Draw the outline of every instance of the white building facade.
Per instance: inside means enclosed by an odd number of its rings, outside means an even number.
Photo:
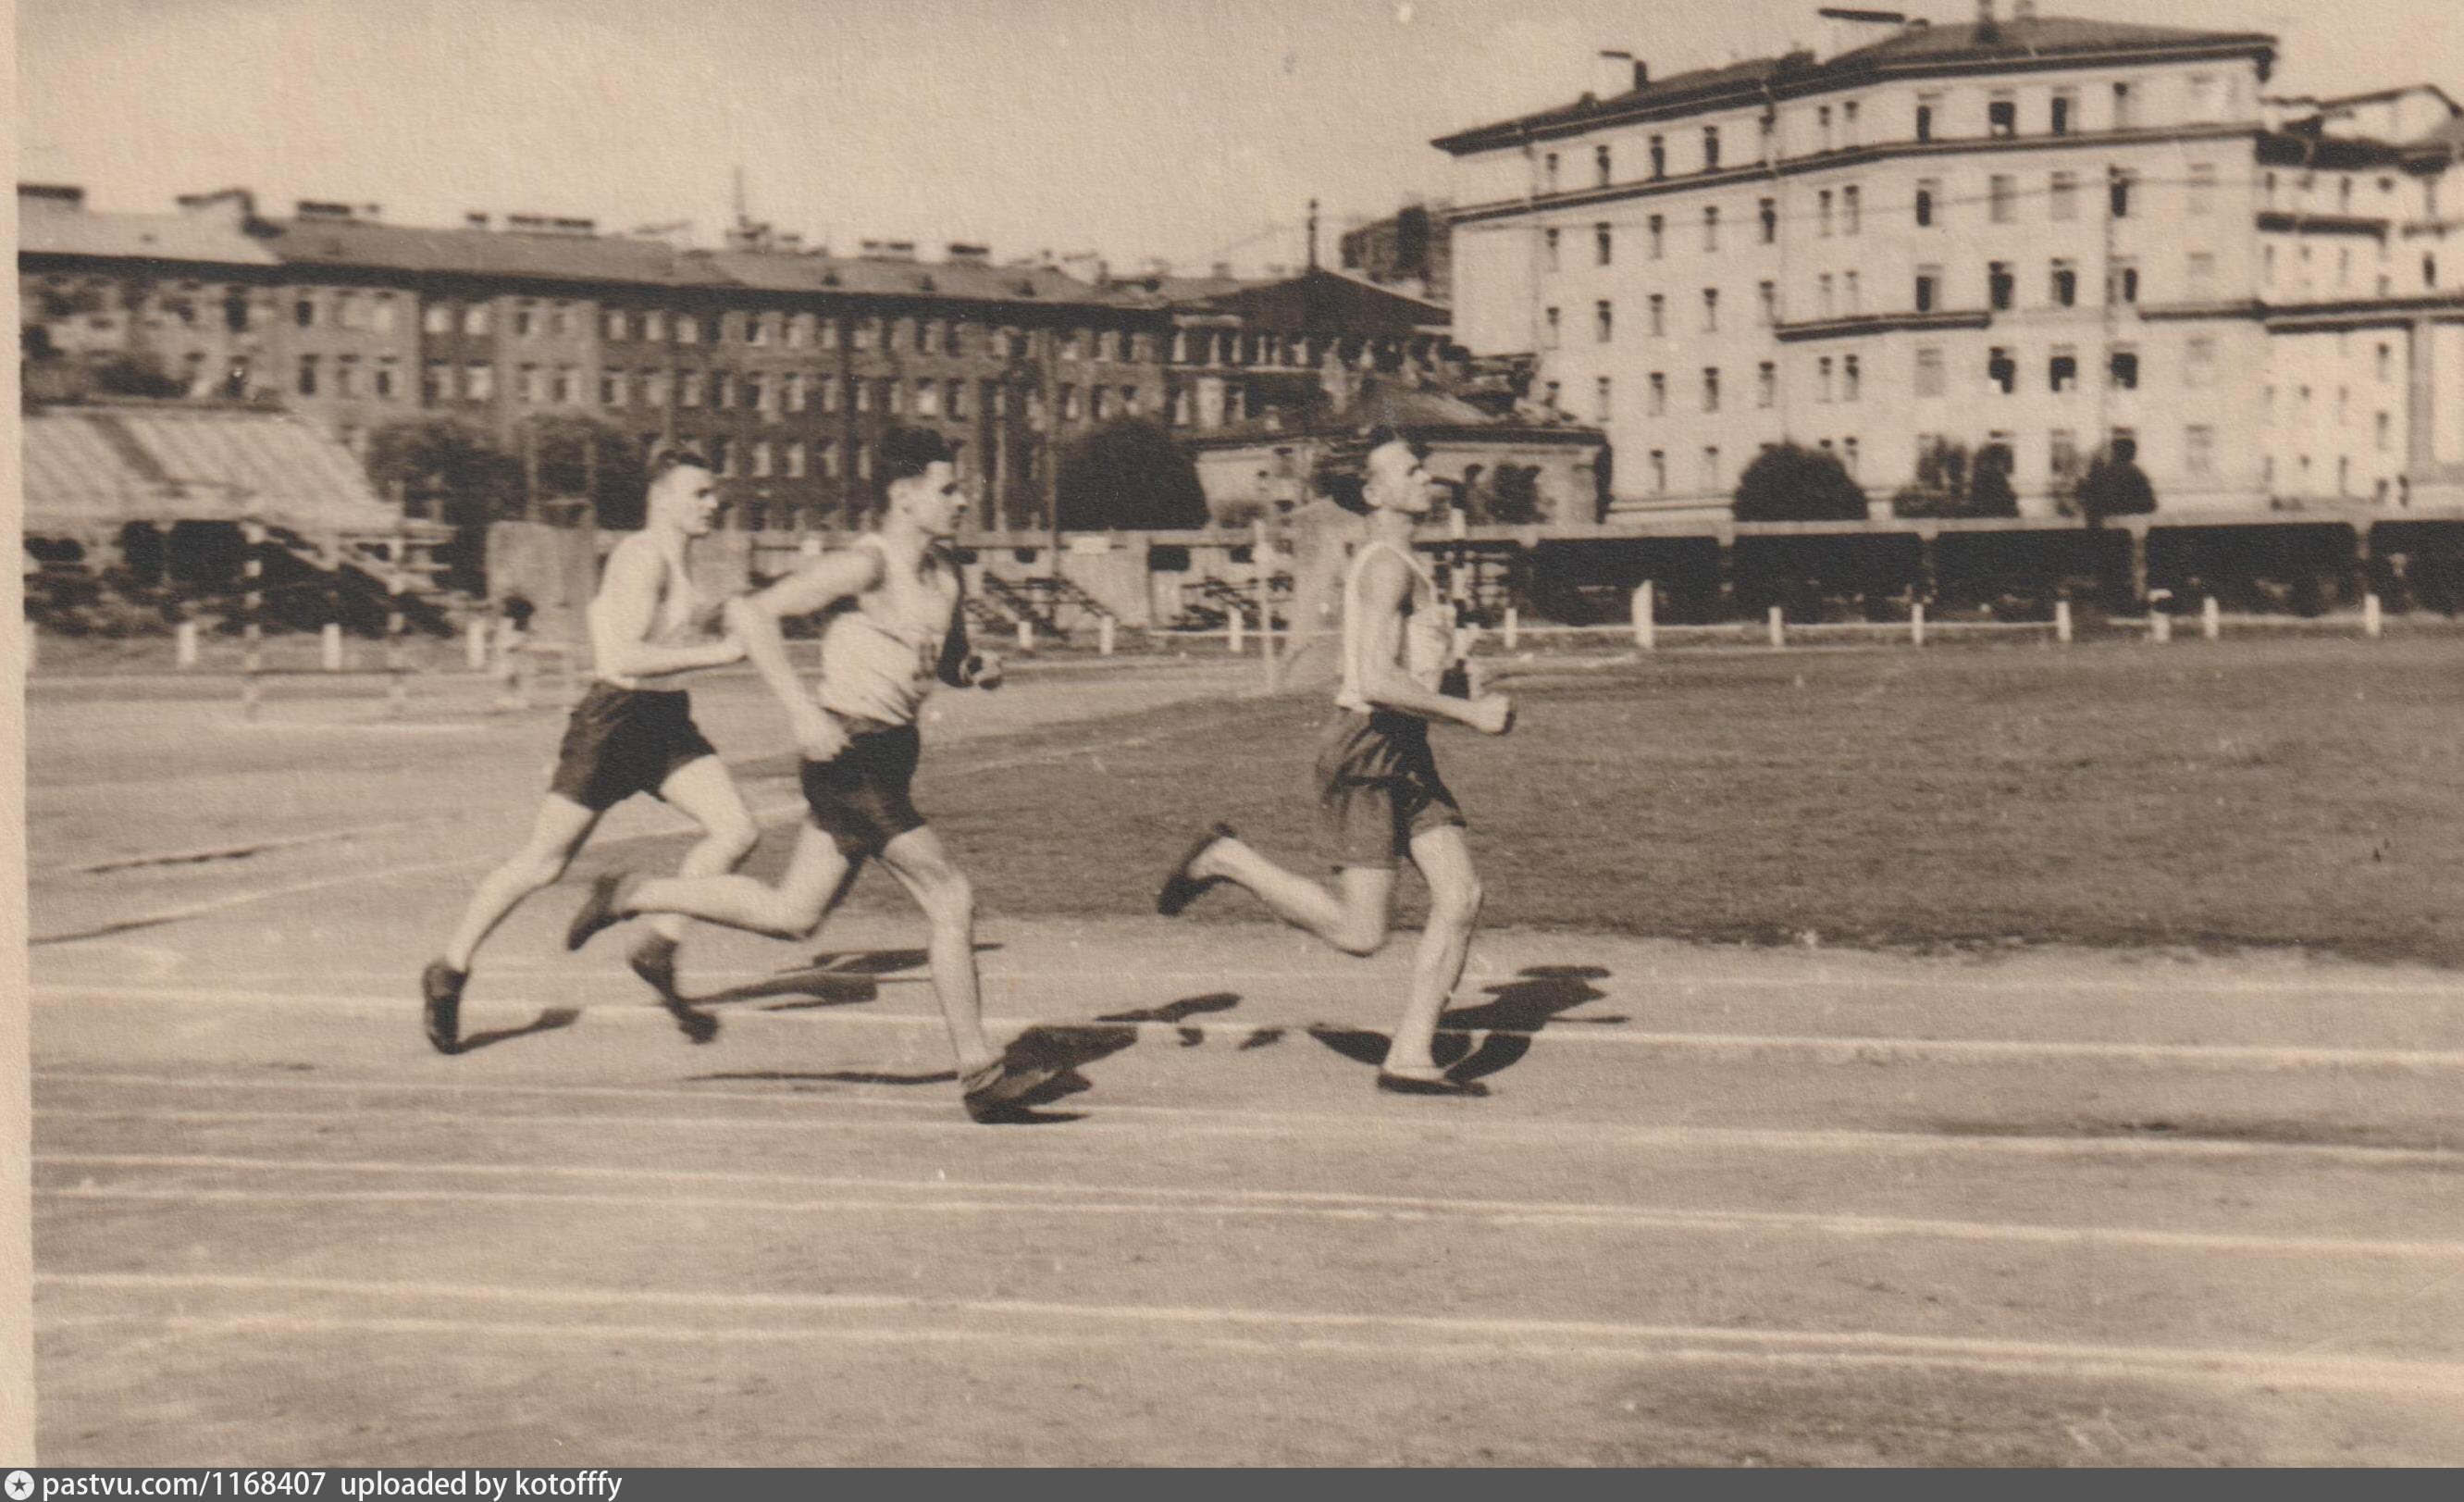
[[[1743,467],[1781,441],[1833,450],[1882,512],[1933,439],[2010,446],[2023,512],[2049,515],[2093,453],[2110,446],[2136,457],[2169,512],[2464,497],[2464,185],[2455,107],[2434,90],[2395,91],[2365,102],[2268,99],[2273,37],[2035,17],[1936,27],[1861,11],[1868,41],[1826,58],[1803,53],[1650,82],[1637,66],[1626,92],[1441,139],[1455,163],[1456,338],[1477,353],[1536,356],[1535,392],[1610,434],[1615,515],[1726,509]]]

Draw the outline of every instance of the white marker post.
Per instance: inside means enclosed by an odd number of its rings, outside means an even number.
[[[1925,644],[1925,607],[1922,601],[1912,602],[1911,618],[1911,644],[1920,648]]]
[[[1032,653],[1035,648],[1035,635],[1033,622],[1023,618],[1017,622],[1017,634],[1018,648],[1022,653]]]
[[[1775,651],[1784,650],[1786,645],[1783,611],[1781,606],[1773,605],[1768,610],[1768,633],[1770,647]]]
[[[1110,656],[1113,654],[1115,646],[1115,621],[1111,616],[1106,615],[1098,619],[1098,638],[1099,655]]]
[[[2366,639],[2379,639],[2383,630],[2382,607],[2380,599],[2375,593],[2366,593],[2364,598],[2364,629]]]
[[[2055,617],[2056,636],[2058,644],[2068,646],[2073,642],[2073,628],[2070,602],[2066,599],[2057,599],[2055,604]]]
[[[473,619],[466,628],[465,646],[466,666],[472,673],[483,673],[487,667],[487,625],[485,621]]]
[[[322,672],[338,674],[343,668],[341,629],[339,624],[330,622],[320,628],[320,655]]]
[[[1265,691],[1272,694],[1278,686],[1278,668],[1271,599],[1274,554],[1267,521],[1261,517],[1253,522],[1252,559],[1260,630],[1262,665]]]
[[[175,627],[175,662],[178,669],[187,670],[196,667],[199,659],[198,629],[194,621],[181,621]]]
[[[2147,602],[2149,639],[2156,643],[2168,643],[2171,638],[2171,619],[2163,608],[2163,603],[2171,597],[2168,590],[2154,590],[2149,593]]]
[[[1243,654],[1245,651],[1244,640],[1245,616],[1238,607],[1230,608],[1227,629],[1228,651],[1235,655]]]
[[[259,676],[262,671],[262,553],[267,528],[252,519],[242,525],[248,551],[242,568],[247,586],[243,598],[244,623],[244,652],[242,670],[242,703],[244,718],[252,722],[257,719],[262,690]]]
[[[1656,650],[1654,584],[1647,579],[1635,589],[1632,599],[1632,622],[1638,646],[1644,651]]]
[[[2220,637],[2220,608],[2217,599],[2211,595],[2204,598],[2202,608],[2202,632],[2206,640],[2214,641]]]
[[[1516,651],[1519,644],[1519,612],[1513,605],[1505,607],[1502,629],[1503,649],[1509,653]]]
[[[402,602],[406,586],[408,539],[407,530],[396,530],[388,556],[387,589],[386,654],[388,717],[401,719],[407,713],[407,665],[403,646],[407,623]]]

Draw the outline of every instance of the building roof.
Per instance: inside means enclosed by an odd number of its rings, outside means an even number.
[[[724,278],[703,259],[660,241],[590,235],[404,227],[351,220],[295,219],[262,224],[265,245],[284,263],[564,282],[598,281],[677,287],[726,285]]]
[[[277,258],[256,240],[225,223],[187,215],[97,213],[67,206],[54,209],[37,208],[19,215],[18,253],[124,258],[148,258],[190,263],[273,266]]]
[[[1062,305],[1124,306],[1130,300],[1110,289],[1089,285],[1051,266],[1002,267],[964,261],[935,263],[876,257],[839,257],[817,254],[724,251],[708,254],[704,258],[714,273],[729,283],[752,289],[789,292],[830,292],[997,302],[1045,302]]]
[[[1492,148],[1520,139],[1523,133],[1582,128],[1607,119],[1672,111],[1683,105],[1769,88],[1805,94],[1869,81],[1878,73],[1948,70],[1982,63],[2013,63],[2157,52],[2273,54],[2277,38],[2266,33],[2211,32],[2169,27],[2049,16],[1937,26],[1915,25],[1824,61],[1805,51],[1678,74],[1603,99],[1587,95],[1571,104],[1466,129],[1436,140],[1433,145],[1453,153]]]
[[[341,445],[307,423],[282,412],[129,404],[33,409],[24,416],[22,434],[25,530],[94,533],[132,521],[238,520],[253,517],[301,534],[386,532],[397,526],[398,512],[379,497],[360,466]]]
[[[1247,284],[1228,293],[1177,304],[1186,311],[1235,315],[1250,327],[1270,332],[1331,332],[1399,336],[1450,325],[1451,315],[1447,307],[1342,273],[1316,266],[1282,280]]]
[[[1597,429],[1573,424],[1546,424],[1492,414],[1448,391],[1379,374],[1366,375],[1341,410],[1320,409],[1295,417],[1251,418],[1236,424],[1177,435],[1184,444],[1200,449],[1233,448],[1259,442],[1291,442],[1314,438],[1353,439],[1378,427],[1390,427],[1417,434],[1444,433],[1451,437],[1488,435],[1502,440],[1529,438],[1536,433],[1559,439],[1605,441]]]

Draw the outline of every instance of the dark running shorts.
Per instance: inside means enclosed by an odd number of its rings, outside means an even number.
[[[603,811],[637,792],[657,793],[670,775],[693,761],[717,754],[692,720],[687,692],[632,690],[595,680],[571,715],[561,747],[550,790],[594,811]]]
[[[803,761],[800,778],[813,826],[832,836],[842,853],[852,861],[878,854],[889,842],[927,823],[912,803],[910,786],[919,760],[920,739],[914,724],[892,725],[857,717],[838,716],[850,737],[845,749],[829,762]]]
[[[1432,828],[1466,826],[1459,806],[1439,774],[1428,743],[1426,720],[1387,712],[1358,713],[1344,710],[1330,723],[1321,740],[1316,771],[1322,823],[1338,867],[1394,870],[1416,835]]]

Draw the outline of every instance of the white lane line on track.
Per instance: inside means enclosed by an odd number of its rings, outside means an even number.
[[[1162,1122],[1179,1136],[1270,1139],[1309,1135],[1352,1138],[1385,1138],[1419,1142],[1474,1138],[1560,1143],[1576,1134],[1587,1143],[1681,1150],[2147,1159],[2284,1160],[2364,1167],[2424,1167],[2449,1173],[2464,1162],[2464,1154],[2451,1149],[2189,1138],[1958,1135],[1881,1131],[1621,1126],[1598,1122],[1489,1120],[1458,1111],[1407,1117],[1282,1113],[1264,1119],[1257,1111],[1131,1106],[1089,1107],[1071,1131],[1156,1136]],[[935,1117],[912,1119],[856,1118],[814,1114],[800,1117],[696,1116],[564,1114],[478,1115],[461,1112],[354,1108],[351,1121],[377,1119],[423,1127],[645,1127],[729,1132],[759,1130],[841,1134],[852,1132],[957,1132],[980,1139],[988,1128],[957,1117],[945,1099],[933,1102]],[[109,1109],[37,1106],[37,1119],[121,1120],[145,1125],[253,1125],[290,1121],[332,1124],[336,1118],[325,1112],[169,1111],[148,1106]],[[854,1103],[854,1097],[781,1096],[803,1104]]]
[[[1248,1329],[1252,1348],[1274,1353],[1319,1341],[1328,1350],[1379,1349],[1455,1358],[1509,1354],[1544,1358],[1587,1357],[1618,1361],[1686,1359],[1857,1361],[1975,1368],[1983,1363],[2035,1376],[2130,1376],[2233,1385],[2275,1385],[2422,1397],[2464,1391],[2464,1363],[2418,1359],[1914,1336],[1880,1332],[1776,1331],[1502,1317],[1405,1315],[887,1295],[602,1290],[209,1274],[37,1273],[36,1287],[100,1293],[235,1294],[429,1301],[575,1310],[715,1312],[769,1316],[758,1327],[564,1325],[542,1322],[507,1325],[507,1333],[607,1339],[618,1328],[673,1332],[678,1339],[834,1339],[839,1330],[783,1330],[781,1315],[883,1314],[966,1321],[964,1328],[915,1332],[896,1327],[848,1330],[846,1339],[991,1341],[986,1319],[1055,1320],[1073,1328],[1044,1337],[1068,1346],[1097,1343],[1088,1324],[1125,1324],[1144,1333],[1132,1340],[1151,1343],[1159,1329],[1203,1340]],[[390,1321],[378,1316],[285,1312],[219,1316],[165,1315],[242,1331],[355,1330],[390,1322],[455,1336],[492,1328],[485,1320]],[[45,1316],[46,1327],[65,1327],[73,1316]]]
[[[1536,1029],[1441,1027],[1441,1034],[1518,1037],[1558,1044],[1751,1054],[1793,1053],[1826,1064],[1945,1063],[1961,1064],[2044,1060],[2231,1070],[2359,1070],[2421,1073],[2464,1072],[2464,1050],[2315,1048],[2258,1045],[2200,1045],[1895,1037],[1807,1036],[1639,1030],[1614,1027],[1571,1027],[1563,1025]],[[244,989],[64,984],[33,987],[38,1002],[69,1005],[80,1001],[159,1001],[184,1005],[253,1005],[404,1015],[408,1003],[400,997],[263,992]],[[1134,1029],[1144,1036],[1202,1035],[1245,1041],[1262,1033],[1354,1032],[1357,1025],[1323,1022],[1271,1023],[1108,1021],[985,1016],[987,1026],[1018,1031],[1035,1027],[1064,1030]],[[842,1021],[863,1027],[939,1029],[945,1025],[938,1017],[825,1007],[786,1012],[734,1012],[737,1020],[797,1027]],[[647,1004],[583,1008],[624,1025],[672,1028],[671,1017]],[[499,999],[486,1005],[516,1015],[548,1005]]]
[[[61,1200],[122,1200],[289,1204],[299,1203],[566,1203],[650,1210],[683,1207],[803,1213],[857,1209],[951,1213],[1313,1216],[1340,1220],[1483,1222],[1496,1225],[1609,1226],[1679,1231],[2025,1243],[2085,1249],[2109,1248],[2430,1260],[2464,1259],[2464,1242],[2402,1241],[1763,1211],[1646,1209],[1616,1204],[1368,1195],[1330,1191],[1189,1188],[996,1181],[916,1181],[624,1166],[441,1163],[263,1159],[199,1155],[36,1154],[36,1166],[400,1178],[541,1179],[745,1186],[800,1191],[795,1197],[539,1194],[526,1190],[251,1190],[154,1182],[36,1188],[38,1196]]]

